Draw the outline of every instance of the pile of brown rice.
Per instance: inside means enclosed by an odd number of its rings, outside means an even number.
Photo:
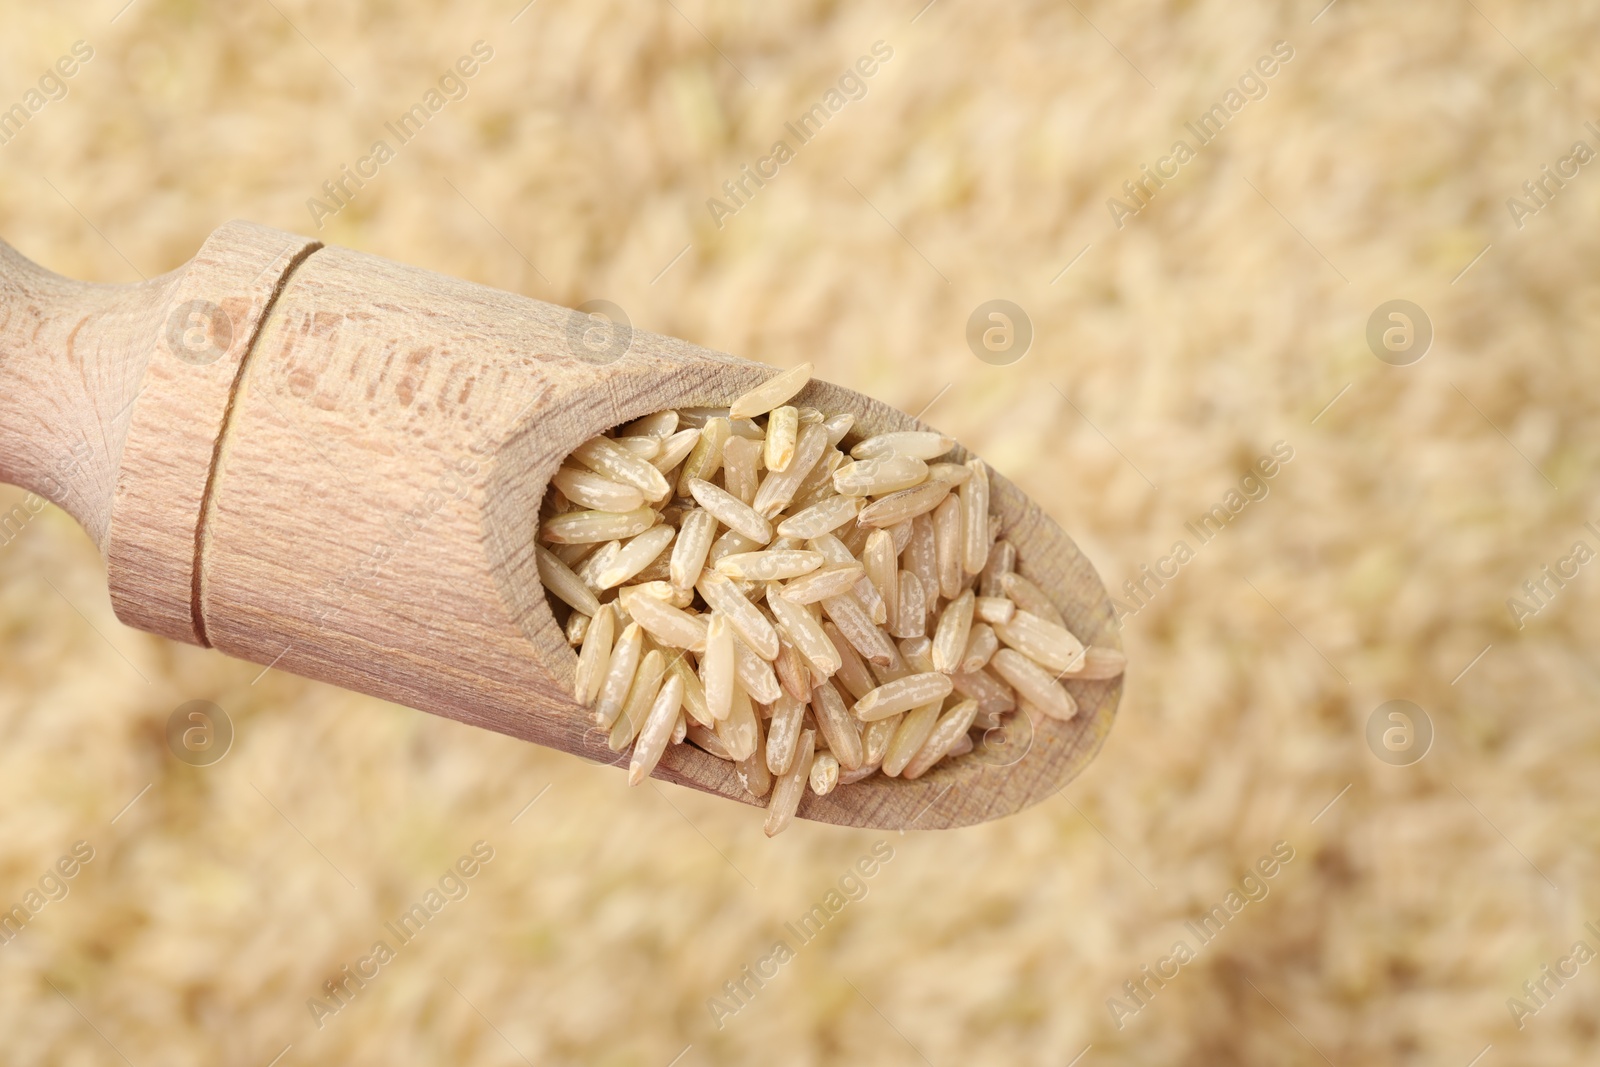
[[[1122,653],[1081,644],[1042,589],[1015,571],[1016,553],[989,507],[989,475],[981,461],[937,462],[955,442],[931,431],[884,432],[842,450],[855,418],[788,404],[811,378],[808,363],[768,380],[727,407],[660,411],[583,443],[554,476],[541,513],[537,566],[570,644],[580,649],[574,690],[618,753],[632,746],[629,781],[636,785],[652,772],[669,744],[688,742],[735,765],[741,783],[754,797],[769,797],[766,833],[777,834],[792,818],[807,784],[818,796],[876,774],[913,778],[974,748],[972,733],[994,729],[1017,710],[1067,721],[1078,709],[1060,678],[1103,679],[1122,673]]]

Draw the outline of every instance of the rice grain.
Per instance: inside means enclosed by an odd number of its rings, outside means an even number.
[[[799,393],[811,379],[814,368],[810,362],[805,362],[787,371],[780,373],[735,399],[729,406],[730,418],[747,419],[762,415],[785,403]]]
[[[797,743],[795,754],[786,772],[776,778],[770,796],[767,816],[763,828],[766,836],[771,837],[781,832],[793,819],[808,782],[815,751],[815,734],[813,730],[807,729],[802,731]]]

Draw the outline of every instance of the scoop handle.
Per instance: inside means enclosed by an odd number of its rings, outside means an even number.
[[[0,240],[0,479],[32,491],[69,512],[103,549],[109,524],[118,463],[149,350],[142,340],[155,334],[154,320],[176,278],[168,275],[135,284],[109,285],[75,281],[47,271]]]

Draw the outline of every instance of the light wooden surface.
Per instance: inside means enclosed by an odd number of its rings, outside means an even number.
[[[246,223],[222,227],[185,269],[135,287],[86,286],[47,274],[4,247],[0,255],[0,474],[65,506],[106,551],[113,604],[128,624],[604,762],[626,766],[569,696],[575,659],[555,624],[536,574],[532,549],[536,515],[549,478],[565,454],[589,436],[662,407],[723,404],[777,369],[635,330],[623,352],[594,351],[577,340],[591,321],[567,309]],[[1112,725],[1120,680],[1068,683],[1082,710],[1074,721],[1013,726],[1007,746],[987,745],[912,782],[877,777],[802,803],[800,816],[847,825],[931,829],[991,820],[1051,796],[1091,760]],[[992,496],[1023,573],[1045,588],[1083,641],[1118,648],[1108,597],[1092,566],[1060,528],[998,474]],[[656,776],[749,803],[730,765],[684,744],[663,757]],[[862,433],[920,426],[907,415],[850,390],[814,381],[800,402],[855,414]],[[83,436],[96,447],[77,471],[53,475],[55,456]]]

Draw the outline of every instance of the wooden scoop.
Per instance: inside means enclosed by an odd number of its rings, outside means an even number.
[[[591,315],[237,221],[219,228],[187,266],[137,285],[75,283],[39,268],[0,242],[0,478],[32,490],[73,514],[103,550],[115,612],[126,624],[603,762],[627,766],[570,696],[576,661],[553,617],[536,571],[533,546],[540,500],[561,459],[588,437],[660,408],[726,404],[776,370]],[[1112,723],[1122,679],[1067,683],[1081,710],[1071,723],[1019,715],[968,753],[911,782],[877,776],[801,803],[801,817],[847,825],[932,830],[1000,817],[1050,796],[1092,760]],[[1061,529],[1003,477],[992,477],[992,500],[1023,574],[1042,586],[1085,644],[1118,647],[1110,601],[1093,567]],[[685,744],[670,747],[656,776],[750,804],[730,764]],[[927,427],[868,396],[814,381],[796,402],[856,416],[858,433]]]

